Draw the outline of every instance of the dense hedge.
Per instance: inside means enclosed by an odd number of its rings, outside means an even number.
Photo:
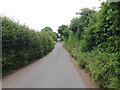
[[[28,27],[24,25],[20,25],[20,24],[13,21],[6,17],[2,17],[2,70],[3,74],[7,72],[9,72],[20,67],[30,63],[35,60],[43,56],[49,52],[54,48],[55,43],[53,39],[46,33],[42,32],[38,32],[28,28]]]
[[[62,34],[67,29],[63,29],[61,30],[60,26],[58,32],[64,37],[64,41],[65,45],[71,54],[77,61],[82,68],[86,68],[90,73],[94,80],[103,88],[120,88],[120,71],[119,54],[120,46],[119,48],[120,42],[120,38],[119,34],[120,30],[120,2],[110,2],[112,3],[107,2],[103,2],[101,5],[101,9],[98,11],[96,11],[84,8],[79,14],[80,14],[80,17],[76,18],[73,19],[68,27],[69,28],[68,33],[69,33],[69,37],[66,41],[66,37],[68,37],[68,35]]]
[[[85,68],[89,71],[91,76],[92,76],[94,81],[103,88],[120,88],[119,84],[120,82],[120,77],[119,79],[120,71],[119,56],[119,52],[111,53],[99,50],[99,49],[92,50],[91,52],[83,52],[80,47],[81,47],[81,43],[77,41],[76,40],[74,35],[74,38],[69,38],[69,39],[66,43],[65,41],[65,46],[66,46],[68,50],[71,54],[77,61],[80,66],[80,67]]]

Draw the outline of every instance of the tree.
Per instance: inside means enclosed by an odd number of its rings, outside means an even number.
[[[54,33],[51,27],[46,27],[42,29],[41,32],[45,32],[46,33],[55,41],[57,41],[57,33],[55,31]]]
[[[70,30],[72,30],[75,35],[76,31],[78,34],[78,39],[80,39],[83,31],[84,31],[84,28],[87,27],[90,21],[90,19],[94,14],[96,11],[94,9],[85,8],[81,9],[81,12],[76,13],[80,15],[80,16],[76,18],[73,18],[71,21],[70,26]]]
[[[53,32],[52,28],[50,27],[46,27],[41,30],[42,31],[48,31]]]
[[[62,25],[60,26],[59,27],[58,32],[63,40],[64,37],[64,39],[68,39],[69,35],[69,29],[67,25]]]

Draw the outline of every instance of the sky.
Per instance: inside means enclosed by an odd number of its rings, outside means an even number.
[[[70,24],[70,21],[72,18],[77,16],[76,13],[76,12],[80,12],[81,9],[87,7],[91,8],[94,7],[100,7],[100,3],[102,3],[98,0],[0,0],[1,5],[0,6],[0,12],[1,16],[2,14],[10,18],[12,18],[16,21],[18,21],[22,24],[26,24],[29,27],[38,31],[45,27],[51,27],[55,32],[57,31],[59,26],[63,24],[68,25]]]

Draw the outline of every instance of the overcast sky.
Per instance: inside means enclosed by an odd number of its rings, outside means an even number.
[[[91,8],[94,7],[99,7],[100,5],[100,1],[98,0],[0,0],[0,14],[2,14],[11,18],[13,18],[23,24],[25,23],[25,24],[31,28],[35,29],[36,30],[40,30],[45,27],[47,26],[51,27],[54,31],[57,31],[58,27],[59,26],[63,24],[67,25],[68,24],[69,24],[71,19],[76,16],[76,12],[79,12],[82,8],[87,7]]]

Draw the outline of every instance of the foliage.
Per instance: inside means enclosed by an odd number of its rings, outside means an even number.
[[[53,32],[52,28],[48,27],[46,27],[41,30],[41,31],[46,33],[51,37],[55,40],[53,41],[57,41],[57,33],[55,32]]]
[[[41,30],[42,31],[48,31],[52,32],[53,31],[51,27],[46,27]]]
[[[84,9],[79,13],[77,13],[81,15],[80,16],[79,18],[73,18],[72,22],[71,20],[69,31],[71,31],[68,36],[69,36],[67,40],[64,39],[65,45],[72,56],[76,59],[78,63],[82,68],[86,68],[90,73],[94,80],[103,88],[120,88],[119,84],[120,82],[120,74],[119,53],[120,47],[119,49],[120,42],[120,38],[119,34],[120,30],[120,2],[105,2],[101,3],[101,9],[98,11],[91,10],[93,11],[93,13],[89,13],[89,10],[91,9]]]
[[[80,15],[80,17],[74,18],[71,20],[70,26],[70,30],[72,30],[75,35],[76,31],[78,34],[78,39],[80,39],[85,27],[87,27],[90,21],[90,18],[94,15],[95,11],[95,10],[87,8],[84,8],[80,10],[82,11],[78,13],[76,13]]]
[[[59,25],[58,32],[61,36],[61,38],[67,40],[69,36],[70,30],[69,32],[69,27],[66,25],[61,25],[60,27]]]
[[[120,13],[119,11],[120,9],[117,3],[102,3],[102,5],[101,10],[94,15],[92,19],[91,17],[91,22],[89,23],[87,28],[85,28],[83,38],[81,43],[83,44],[82,46],[82,50],[85,51],[90,51],[96,48],[96,47],[100,47],[98,48],[101,49],[107,52],[118,52],[120,49],[118,46],[120,43],[119,44],[120,38],[119,39],[120,25],[120,21],[119,23],[120,17]]]
[[[20,67],[30,63],[35,60],[43,56],[49,52],[53,49],[55,43],[53,39],[47,34],[43,32],[38,32],[31,29],[30,29],[24,25],[20,25],[20,24],[13,21],[6,17],[2,17],[2,70],[3,74],[4,74]]]

